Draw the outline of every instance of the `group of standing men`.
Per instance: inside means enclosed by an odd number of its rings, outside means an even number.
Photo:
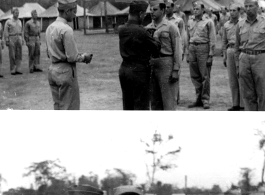
[[[143,28],[141,24],[148,5],[145,1],[133,1],[130,6],[129,19],[127,23],[119,27],[120,51],[123,61],[120,68],[120,81],[123,94],[123,106],[124,110],[175,110],[179,100],[179,78],[181,70],[181,65],[185,54],[190,66],[190,72],[192,81],[195,87],[196,95],[196,100],[193,104],[189,105],[189,108],[202,106],[205,109],[209,109],[210,89],[210,73],[216,40],[216,36],[214,23],[210,20],[203,17],[204,11],[204,5],[196,1],[194,4],[194,18],[188,21],[187,26],[177,5],[177,14],[173,13],[175,4],[171,1],[155,0],[150,2],[152,23]],[[146,51],[142,53],[142,48]]]
[[[40,61],[40,24],[37,18],[37,11],[35,10],[31,11],[32,19],[26,22],[24,29],[23,30],[22,24],[18,17],[19,17],[19,12],[18,8],[13,8],[12,11],[13,17],[7,20],[5,24],[4,29],[0,22],[0,40],[1,44],[0,51],[0,78],[3,78],[3,75],[1,74],[2,58],[2,49],[4,49],[4,45],[8,46],[9,51],[10,71],[12,75],[21,75],[22,73],[20,69],[22,57],[22,46],[25,40],[26,44],[28,48],[29,56],[29,73],[38,72],[43,72],[39,67]]]
[[[233,106],[227,110],[232,111],[238,111],[242,110],[251,111],[265,111],[265,68],[264,64],[265,56],[265,21],[264,16],[258,14],[259,6],[257,0],[244,0],[244,8],[233,3],[229,8],[229,15],[225,9],[221,12],[219,25],[216,21],[216,18],[212,16],[211,11],[206,13],[204,5],[199,1],[193,2],[193,16],[185,23],[180,14],[173,14],[174,6],[178,7],[172,1],[155,0],[150,2],[152,22],[144,28],[141,25],[147,7],[147,3],[143,1],[133,1],[130,6],[129,19],[126,24],[119,27],[120,51],[123,61],[121,65],[119,74],[123,97],[123,110],[175,110],[179,100],[179,77],[181,70],[181,62],[185,53],[186,55],[186,60],[189,64],[190,74],[192,82],[195,88],[196,96],[196,101],[187,107],[191,108],[196,107],[210,108],[210,76],[216,42],[216,35],[219,30],[222,40],[222,48],[224,64],[227,68],[232,97]]]

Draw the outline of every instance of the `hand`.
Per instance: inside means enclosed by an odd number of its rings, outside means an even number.
[[[179,79],[179,77],[178,70],[173,70],[171,76],[169,78],[169,83],[174,83],[178,81]]]
[[[189,63],[189,54],[186,54],[186,62]]]
[[[213,60],[211,56],[209,57],[208,58],[206,63],[207,67],[211,67],[212,66],[212,62]]]
[[[84,56],[84,61],[82,62],[85,62],[87,64],[91,62],[93,55],[94,54],[89,54],[85,53]]]

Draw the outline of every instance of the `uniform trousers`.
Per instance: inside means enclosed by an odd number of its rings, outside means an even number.
[[[151,109],[154,110],[176,110],[176,103],[175,99],[176,93],[176,87],[177,83],[171,83],[170,80],[173,68],[173,57],[163,57],[154,59],[151,60],[152,70],[153,68],[152,75],[152,81],[151,92],[152,90],[151,99]]]
[[[210,97],[210,75],[211,67],[207,67],[207,61],[209,54],[209,45],[207,44],[202,44],[198,45],[190,44],[189,47],[189,58],[190,74],[192,82],[195,88],[196,94],[196,101],[198,102],[209,103]]]
[[[123,61],[120,67],[119,71],[119,75],[120,83],[122,91],[123,107],[124,110],[150,110],[150,92],[149,88],[150,74],[150,70],[148,66],[148,63],[144,64],[127,61]]]
[[[57,110],[80,110],[80,96],[76,70],[76,64],[74,63],[61,62],[59,63],[54,63],[49,67],[48,74],[48,79],[54,103],[54,109]]]
[[[29,69],[32,70],[37,69],[39,68],[40,60],[40,43],[39,36],[30,36],[29,38],[29,42],[27,43],[29,54]]]
[[[16,36],[9,36],[9,53],[10,65],[10,69],[11,73],[14,73],[18,71],[16,70],[19,70],[21,64],[22,56],[22,36],[18,35]]]
[[[229,47],[226,52],[227,54],[227,67],[229,82],[230,87],[232,96],[232,100],[233,106],[237,106],[244,107],[243,100],[242,92],[241,87],[239,83],[239,79],[237,74],[235,60],[235,52],[234,48]]]
[[[244,103],[245,110],[248,111],[265,111],[265,64],[264,66],[265,58],[265,53],[264,53],[257,55],[251,55],[243,53],[241,53],[239,57],[239,68],[240,84],[241,84]]]

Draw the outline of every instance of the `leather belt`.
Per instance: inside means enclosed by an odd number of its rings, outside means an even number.
[[[173,57],[173,55],[165,54],[161,54],[160,52],[159,56],[162,57]]]
[[[195,45],[195,46],[208,44],[209,43],[202,43],[190,42],[190,44]]]
[[[242,50],[241,51],[241,52],[249,55],[258,55],[264,53],[265,53],[265,50],[250,50],[244,49]]]
[[[234,48],[235,46],[235,44],[231,43],[230,42],[227,46],[227,48]]]
[[[9,34],[9,36],[22,36],[22,34],[20,33],[16,33],[18,34]]]

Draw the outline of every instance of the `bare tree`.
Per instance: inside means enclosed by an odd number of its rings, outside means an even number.
[[[178,149],[164,153],[161,154],[159,151],[162,147],[170,141],[173,140],[173,136],[172,135],[168,135],[168,138],[165,140],[163,140],[161,134],[156,131],[155,132],[151,140],[151,143],[145,142],[147,141],[139,140],[145,145],[146,149],[145,150],[147,155],[151,155],[152,157],[152,164],[150,165],[146,164],[147,174],[148,179],[151,185],[154,185],[155,180],[155,176],[156,172],[160,169],[165,171],[166,170],[173,168],[177,167],[176,166],[175,164],[168,161],[164,162],[164,159],[167,157],[172,156],[176,156],[181,150],[180,146]],[[151,168],[151,175],[150,172],[150,166]]]
[[[264,157],[263,165],[262,169],[261,180],[261,184],[264,184],[264,180],[265,164],[265,135],[261,130],[257,130],[257,134],[256,135],[260,136],[259,145],[259,149],[263,151]]]

